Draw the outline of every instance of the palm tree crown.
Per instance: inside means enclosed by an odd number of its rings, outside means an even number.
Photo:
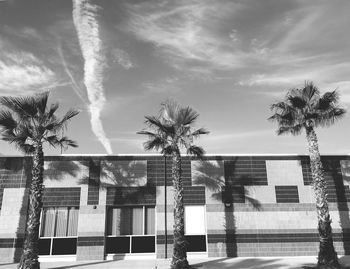
[[[276,103],[271,106],[271,109],[275,114],[268,119],[278,123],[277,135],[286,134],[299,135],[304,128],[309,128],[329,126],[342,117],[346,111],[343,108],[339,107],[339,95],[337,91],[327,92],[321,96],[319,89],[311,82],[305,82],[305,86],[300,89],[292,89],[288,92],[284,101]]]
[[[161,152],[164,155],[170,154],[175,152],[180,154],[181,149],[185,149],[188,155],[201,156],[204,154],[203,148],[193,144],[194,139],[198,138],[200,135],[209,133],[210,132],[203,128],[195,129],[192,127],[199,115],[196,111],[189,107],[182,107],[175,101],[169,100],[161,104],[161,109],[158,117],[154,116],[145,116],[146,119],[145,123],[149,126],[150,130],[144,130],[137,133],[140,134],[147,135],[150,139],[144,143],[144,147],[146,150],[150,150],[154,149]]]
[[[65,128],[66,128],[68,121],[80,112],[72,108],[61,118],[56,117],[55,113],[59,107],[58,103],[53,103],[48,108],[48,103],[49,91],[26,97],[0,97],[0,104],[7,108],[6,110],[0,110],[0,127],[2,128],[1,139],[13,144],[20,150],[27,154],[31,154],[34,152],[36,145],[48,142],[51,146],[65,148],[69,146],[77,147],[76,142],[62,135]]]

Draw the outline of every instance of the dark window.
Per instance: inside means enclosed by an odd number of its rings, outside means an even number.
[[[297,186],[275,186],[276,195],[276,199],[277,203],[299,203],[298,189]]]
[[[186,237],[185,235],[187,242],[187,251],[190,252],[205,252],[206,250],[206,239],[205,235],[190,235],[192,236],[187,235]]]
[[[143,237],[135,236],[137,237],[132,237],[132,253],[154,253],[155,251],[155,237],[153,236],[141,236]]]
[[[40,239],[39,242],[39,255],[50,255],[51,243],[51,239]]]
[[[76,252],[77,238],[53,238],[52,253],[52,255],[63,255],[76,254]]]
[[[106,244],[106,252],[109,253],[129,253],[130,251],[130,238],[128,237],[107,237]]]

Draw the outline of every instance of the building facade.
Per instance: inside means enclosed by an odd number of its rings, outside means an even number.
[[[173,193],[171,171],[171,160],[158,155],[119,156],[49,156],[45,158],[43,206],[40,231],[40,259],[98,260],[134,257],[153,258],[170,258],[172,254],[173,204]],[[318,247],[317,219],[311,181],[309,158],[305,156],[278,155],[264,156],[206,156],[203,161],[182,156],[182,176],[184,188],[185,220],[185,233],[188,243],[188,255],[198,255],[210,257],[263,256],[317,255]],[[21,254],[27,216],[28,192],[31,176],[31,159],[27,157],[0,157],[0,262],[17,262]],[[334,237],[334,243],[338,254],[350,254],[349,180],[350,176],[350,156],[322,156],[328,187],[328,197]]]

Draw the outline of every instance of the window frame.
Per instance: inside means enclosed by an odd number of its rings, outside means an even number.
[[[156,206],[154,205],[127,205],[125,206],[110,206],[107,208],[106,221],[106,238],[124,238],[129,237],[129,252],[123,253],[108,253],[106,250],[106,254],[116,255],[143,254],[145,253],[150,254],[155,254],[156,252],[156,221],[157,217],[156,216]],[[137,208],[142,208],[143,213],[142,216],[142,234],[138,234],[118,235],[108,235],[109,227],[107,227],[109,223],[108,218],[110,217],[109,213],[111,209],[115,209],[116,208],[122,209],[124,208],[128,208],[132,209]],[[132,246],[133,238],[135,237],[154,237],[154,252],[132,252]],[[147,221],[146,214],[146,209],[149,208],[153,208],[155,212],[154,213],[154,233],[152,234],[146,234],[146,219]],[[131,230],[132,232],[132,227]]]
[[[185,230],[184,232],[185,238],[188,236],[204,236],[205,240],[205,251],[187,251],[187,253],[192,254],[207,253],[208,251],[208,244],[207,225],[207,218],[206,209],[206,205],[184,205],[184,210],[186,211],[186,207],[199,207],[203,208],[203,212],[204,214],[203,218],[204,226],[204,233],[192,233],[188,234],[186,233],[186,229],[183,230]],[[184,224],[186,221],[186,213],[184,215]],[[185,226],[186,228],[186,224],[185,224]]]
[[[78,239],[78,233],[79,213],[80,207],[78,206],[46,206],[48,207],[43,207],[40,214],[39,237],[39,242],[41,238],[42,239],[50,239],[50,249],[49,254],[44,254],[39,256],[61,256],[72,255],[76,255],[76,253],[74,254],[52,254],[53,248],[53,242],[55,239],[74,238]],[[76,235],[74,236],[67,236],[69,235],[63,236],[55,236],[56,231],[57,227],[56,225],[57,223],[57,217],[58,209],[61,208],[66,208],[68,212],[67,215],[67,223],[66,230],[68,233],[69,217],[70,209],[73,208],[77,210],[78,210],[77,229]],[[43,218],[44,210],[46,210],[50,208],[54,208],[55,210],[55,220],[52,225],[54,226],[53,228],[53,232],[54,236],[41,236],[42,232]],[[77,241],[79,240],[76,240],[76,250],[77,248]]]

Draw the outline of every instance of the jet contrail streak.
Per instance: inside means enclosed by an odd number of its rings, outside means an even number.
[[[73,20],[78,36],[80,46],[84,60],[84,83],[86,87],[89,101],[90,102],[89,107],[91,117],[90,121],[91,121],[92,130],[104,147],[108,154],[112,154],[111,144],[108,138],[106,137],[100,116],[106,101],[103,87],[104,73],[106,66],[106,60],[100,36],[99,25],[97,19],[97,14],[99,7],[88,0],[73,0]]]

